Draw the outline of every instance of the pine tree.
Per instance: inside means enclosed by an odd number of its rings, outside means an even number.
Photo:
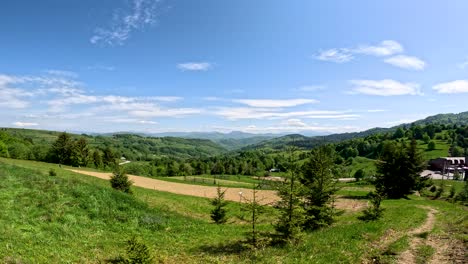
[[[217,224],[223,224],[227,222],[226,211],[224,208],[227,204],[227,203],[224,199],[225,191],[226,190],[222,191],[220,185],[218,185],[217,190],[217,195],[211,202],[211,203],[214,207],[211,212],[211,219]]]
[[[416,140],[413,139],[409,145],[405,143],[396,144],[395,142],[389,141],[384,143],[381,156],[377,164],[377,174],[375,182],[376,188],[379,193],[392,199],[396,199],[404,197],[412,192],[412,191],[420,189],[426,185],[427,178],[420,177],[420,173],[424,168],[424,161],[420,152],[417,148]]]
[[[61,164],[69,165],[71,161],[72,150],[73,146],[73,142],[71,141],[71,137],[68,133],[64,132],[60,134],[59,135],[57,139],[52,145],[52,146],[51,150],[53,155],[56,159],[55,161]]]
[[[258,189],[257,191],[258,186],[255,186],[252,191],[252,197],[251,199],[243,198],[247,201],[246,206],[247,210],[250,214],[249,225],[250,223],[251,229],[247,234],[247,240],[248,244],[254,248],[258,248],[259,246],[259,234],[257,228],[258,221],[259,217],[264,211],[263,207],[260,204],[257,197]]]
[[[303,166],[303,174],[301,180],[302,183],[307,190],[305,195],[304,208],[306,212],[305,228],[314,230],[333,223],[335,214],[335,210],[332,204],[333,198],[333,194],[338,190],[337,185],[337,180],[334,174],[334,162],[336,154],[335,150],[330,146],[321,146],[311,151],[309,159]]]
[[[294,151],[297,149],[291,146],[288,150],[290,154],[288,168],[290,175],[286,178],[284,182],[279,183],[279,184],[277,193],[281,200],[277,203],[277,207],[280,213],[277,223],[275,225],[276,232],[275,236],[279,241],[280,243],[293,242],[298,241],[301,235],[303,226],[305,219],[305,212],[302,206],[302,198],[304,191],[304,189],[298,178],[297,171],[297,165],[295,164]]]
[[[128,176],[125,173],[117,164],[110,179],[110,183],[112,187],[113,188],[120,191],[130,194],[132,194],[131,187],[133,184],[133,182],[129,180]]]

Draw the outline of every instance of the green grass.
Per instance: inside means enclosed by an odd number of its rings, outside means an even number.
[[[436,149],[434,150],[427,150],[428,143],[426,145],[423,141],[419,140],[418,139],[418,149],[419,149],[423,152],[423,156],[425,160],[435,159],[436,158],[443,157],[447,157],[449,154],[449,149],[450,147],[448,143],[444,140],[433,140],[436,144]]]
[[[107,181],[70,172],[53,164],[6,159],[1,158],[0,163],[0,255],[0,262],[45,263],[97,263],[116,257],[124,252],[125,241],[135,234],[151,248],[158,261],[174,263],[360,263],[373,252],[368,252],[372,245],[378,244],[389,229],[403,233],[425,222],[426,210],[417,207],[422,205],[431,206],[439,210],[438,223],[434,233],[456,232],[457,238],[466,239],[466,211],[461,206],[442,201],[434,201],[413,197],[408,200],[386,200],[381,204],[385,211],[382,219],[372,222],[358,221],[359,212],[343,214],[332,227],[305,234],[302,244],[283,247],[268,247],[257,250],[242,250],[238,243],[249,229],[248,214],[239,203],[228,202],[229,223],[221,226],[211,223],[209,215],[211,208],[208,199],[173,194],[135,187],[133,197],[113,190]],[[271,232],[276,213],[274,209],[268,206],[260,221],[259,229],[264,232]],[[358,192],[363,192],[358,184],[350,184],[346,187],[357,189],[349,195],[359,198]],[[52,166],[57,170],[57,177],[49,176],[48,171]],[[391,247],[394,252],[406,245],[402,242]]]
[[[428,245],[420,245],[416,250],[416,264],[424,264],[428,263],[428,262],[434,253],[435,251],[435,249]]]
[[[351,171],[351,177],[353,177],[355,172],[360,169],[363,169],[366,173],[367,175],[371,175],[375,173],[375,160],[363,157],[358,157],[360,156],[353,158],[353,162],[351,166],[352,170]]]

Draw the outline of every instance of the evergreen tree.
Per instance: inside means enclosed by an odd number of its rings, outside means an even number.
[[[424,186],[427,179],[420,177],[420,174],[424,168],[424,162],[421,154],[417,147],[416,140],[413,139],[409,145],[404,144],[406,143],[395,144],[395,142],[385,141],[380,159],[377,164],[377,174],[375,182],[377,191],[381,194],[386,196],[392,199],[396,199],[404,197],[409,194],[414,190],[418,190]]]
[[[72,160],[73,160],[74,165],[78,166],[82,166],[86,167],[88,164],[90,155],[88,146],[87,141],[86,139],[82,137],[73,144]]]
[[[310,229],[317,229],[321,227],[329,225],[334,222],[335,210],[331,203],[333,200],[333,194],[338,190],[337,185],[337,180],[334,174],[334,163],[336,152],[331,146],[322,146],[312,150],[308,161],[303,165],[303,169],[301,181],[307,190],[305,195],[304,208],[306,212],[305,228]]]
[[[102,155],[101,155],[99,150],[97,149],[95,149],[93,153],[93,161],[95,168],[102,168],[103,166]]]
[[[298,178],[297,170],[297,166],[293,157],[295,148],[291,147],[288,150],[290,154],[288,170],[290,174],[289,177],[286,177],[284,182],[279,183],[279,187],[277,192],[280,200],[277,204],[277,208],[279,209],[280,213],[278,221],[275,225],[276,235],[280,243],[291,242],[297,241],[300,237],[305,219],[305,212],[302,206],[302,197],[304,189]]]
[[[249,220],[249,223],[251,227],[250,232],[247,233],[247,240],[250,246],[254,248],[258,248],[259,246],[259,234],[257,228],[258,221],[259,217],[264,211],[263,207],[260,204],[257,197],[258,190],[258,186],[255,186],[252,191],[252,198],[250,199],[244,198],[246,201],[246,205],[247,209],[251,216]]]
[[[104,166],[115,166],[116,162],[115,157],[115,155],[112,149],[109,146],[104,149],[102,159]]]
[[[73,143],[69,134],[65,132],[64,132],[60,134],[59,135],[57,139],[53,144],[51,149],[52,155],[55,159],[54,161],[59,162],[57,163],[62,164],[69,165],[71,161],[71,157],[72,153]]]
[[[217,190],[217,195],[211,202],[211,203],[214,207],[211,212],[211,219],[217,224],[222,224],[226,223],[227,219],[226,215],[226,211],[224,208],[227,204],[227,203],[224,199],[225,191],[226,190],[222,191],[220,185],[218,185]]]
[[[123,170],[117,164],[110,179],[110,183],[112,187],[113,188],[120,191],[130,194],[132,194],[131,187],[133,183],[129,179],[128,177]]]

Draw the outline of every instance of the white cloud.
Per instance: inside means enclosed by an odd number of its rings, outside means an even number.
[[[34,95],[33,93],[17,87],[15,86],[24,82],[23,79],[15,76],[5,75],[0,74],[0,108],[4,108],[19,109],[29,107],[30,102],[24,98],[29,98]]]
[[[438,93],[447,94],[468,93],[468,80],[455,80],[455,81],[443,83],[440,83],[434,86],[433,85],[433,89],[437,91]]]
[[[128,39],[133,31],[137,30],[141,30],[148,26],[154,25],[156,21],[158,0],[131,0],[132,5],[131,10],[121,13],[117,11],[114,12],[114,17],[109,27],[105,28],[96,28],[94,34],[90,39],[91,44],[120,45],[121,45]]]
[[[232,101],[234,102],[244,104],[253,107],[274,108],[288,107],[292,107],[307,104],[312,104],[320,102],[314,99],[305,99],[299,98],[301,99],[282,99],[284,100],[278,99],[237,99]]]
[[[403,55],[396,55],[398,56],[391,57],[384,60],[384,62],[385,62],[394,66],[406,69],[415,70],[422,70],[426,67],[426,63],[422,60],[416,57]]]
[[[213,126],[214,130],[226,132],[233,131],[240,131],[248,133],[295,133],[308,131],[312,132],[316,132],[329,133],[331,132],[335,133],[348,132],[353,132],[359,130],[357,127],[349,126],[332,126],[324,125],[326,126],[313,125],[309,125],[297,127],[298,126],[290,126],[286,124],[282,123],[283,124],[268,126],[259,126],[251,125],[243,127],[233,127]]]
[[[172,96],[156,96],[152,97],[148,97],[148,99],[149,99],[162,102],[174,102],[179,101],[183,99],[182,97]]]
[[[221,107],[214,111],[211,112],[216,115],[221,116],[229,120],[257,119],[277,119],[288,118],[301,117],[311,119],[332,119],[355,118],[360,116],[355,114],[350,114],[346,111],[313,110],[305,111],[292,111],[288,112],[280,111],[283,109],[267,108],[243,107]]]
[[[322,90],[326,88],[324,85],[305,85],[307,86],[302,86],[296,89],[296,90],[304,92],[310,92],[315,91]]]
[[[420,85],[416,83],[404,83],[389,79],[382,80],[351,80],[350,83],[355,87],[352,89],[352,93],[382,96],[410,95],[422,95],[420,89]]]
[[[104,65],[98,64],[94,64],[96,65],[88,66],[87,68],[88,70],[105,71],[114,71],[115,69],[115,67],[113,66]]]
[[[289,119],[283,122],[283,124],[284,124],[291,127],[305,127],[308,125],[306,124],[300,119]]]
[[[219,101],[224,100],[223,98],[211,96],[207,96],[209,97],[203,97],[202,99],[206,101]]]
[[[395,41],[391,40],[385,40],[380,43],[376,45],[362,45],[358,47],[359,48],[353,50],[354,53],[358,53],[375,56],[388,56],[399,53],[403,52],[403,48],[401,44]]]
[[[177,69],[178,68],[183,71],[206,71],[212,68],[212,64],[208,62],[189,62],[185,63],[181,63],[177,65]]]
[[[113,123],[127,123],[134,124],[149,125],[154,125],[158,124],[158,122],[147,120],[143,120],[132,118],[111,117],[107,117],[103,119],[105,120]]]
[[[203,113],[201,109],[189,108],[171,108],[167,109],[155,107],[152,107],[154,108],[143,110],[133,110],[128,113],[133,116],[144,117],[183,117],[191,115]]]
[[[315,57],[319,60],[324,61],[329,61],[337,63],[344,63],[350,61],[354,58],[351,52],[347,49],[343,49],[343,48],[339,49],[333,48],[335,49],[330,49],[322,51],[320,51],[318,55]]]
[[[382,57],[383,56],[389,56],[403,52],[403,48],[401,44],[393,40],[385,40],[380,43],[376,45],[361,45],[356,48],[334,48],[322,51],[316,56],[316,59],[323,61],[329,61],[337,63],[343,63],[348,62],[354,59],[354,55],[359,54]]]
[[[53,75],[61,77],[76,78],[78,77],[78,74],[74,72],[70,71],[60,70],[55,70],[51,69],[53,70],[46,70],[45,72],[50,75]]]
[[[37,126],[38,126],[38,123],[24,122],[14,122],[13,125],[15,126],[22,127]]]
[[[372,113],[384,112],[387,110],[379,109],[369,109],[371,110],[367,110],[367,112]]]

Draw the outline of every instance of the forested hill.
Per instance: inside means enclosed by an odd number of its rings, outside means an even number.
[[[308,137],[298,134],[293,134],[271,139],[264,141],[254,145],[249,145],[241,150],[253,150],[257,149],[270,150],[283,150],[287,146],[295,146],[304,149],[310,149],[318,146],[332,143],[336,143],[350,139],[366,137],[375,134],[391,132],[395,131],[398,128],[394,127],[395,128],[375,128],[360,132],[346,133],[334,134],[323,136],[318,136]]]
[[[412,126],[435,125],[457,125],[459,126],[468,125],[468,111],[456,114],[451,113],[449,114],[440,114],[421,119],[409,124],[402,124],[389,128],[374,128],[360,132],[346,133],[333,134],[325,136],[318,136],[308,137],[298,134],[293,134],[267,140],[264,141],[257,144],[246,146],[241,150],[283,150],[287,146],[295,146],[304,149],[310,149],[322,145],[333,143],[338,143],[342,141],[358,138],[362,138],[376,134],[387,133],[393,133],[399,128],[407,128]]]
[[[413,122],[412,124],[417,125],[437,124],[454,125],[468,125],[468,110],[467,112],[463,112],[456,114],[451,113],[445,114],[440,114],[432,116],[430,116],[424,119]]]
[[[69,134],[74,141],[82,138],[86,140],[87,144],[92,151],[98,151],[102,154],[106,148],[112,150],[114,156],[119,158],[123,156],[130,160],[150,160],[157,155],[159,157],[164,156],[182,159],[196,157],[201,157],[201,158],[218,155],[226,152],[227,150],[218,144],[206,139],[191,139],[171,137],[146,137],[138,135],[128,134],[120,134],[109,136],[104,136],[100,135],[94,136],[83,134]],[[3,145],[8,151],[8,155],[13,158],[40,160],[47,161],[47,156],[52,145],[57,139],[61,132],[25,129],[5,128],[0,128],[0,145]]]

